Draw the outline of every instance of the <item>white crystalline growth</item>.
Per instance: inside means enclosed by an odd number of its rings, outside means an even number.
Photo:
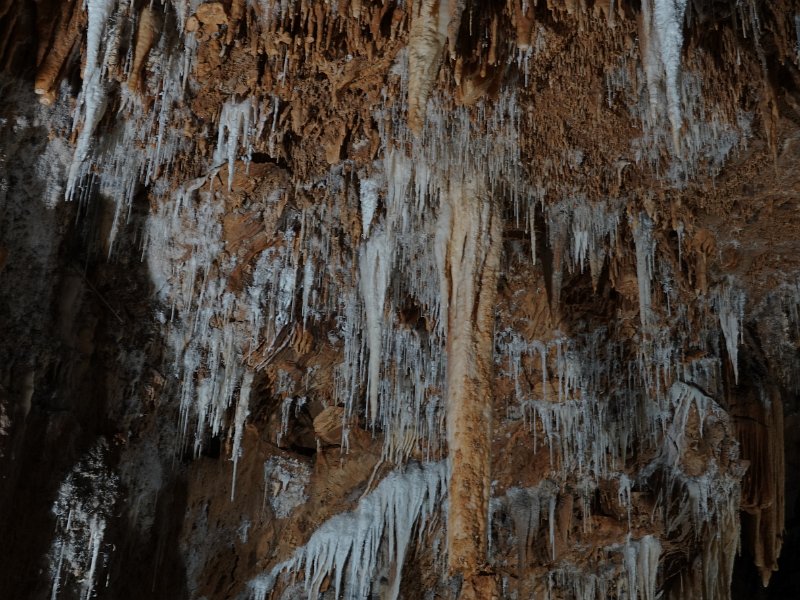
[[[684,440],[690,411],[693,407],[697,410],[699,432],[713,424],[721,425],[730,436],[732,428],[730,416],[712,399],[690,384],[678,382],[670,389],[673,415],[666,428],[666,438],[662,453],[645,471],[660,467],[664,469],[669,479],[667,487],[678,500],[668,504],[665,523],[667,536],[681,530],[690,530],[702,545],[702,558],[700,568],[687,571],[680,576],[683,589],[703,589],[703,597],[718,599],[728,598],[733,569],[733,564],[739,540],[739,500],[741,496],[740,482],[746,467],[738,461],[738,446],[728,447],[725,468],[721,468],[721,462],[712,456],[708,458],[703,473],[694,477],[683,471],[681,449],[686,447]]]
[[[644,366],[638,360],[624,361],[621,346],[609,337],[607,330],[601,328],[589,334],[571,338],[557,338],[548,342],[525,340],[512,330],[499,331],[496,336],[498,374],[511,380],[515,387],[515,395],[521,414],[530,424],[534,450],[538,449],[541,435],[550,453],[551,466],[556,467],[564,478],[572,474],[591,475],[599,480],[615,477],[624,466],[630,439],[640,439],[651,445],[660,441],[660,423],[662,411],[654,400],[642,394],[642,386],[623,383],[629,374],[635,372],[646,380]],[[664,374],[671,372],[669,360],[673,354],[666,354],[665,363],[658,367]],[[609,393],[607,381],[621,381]],[[646,411],[635,410],[636,406],[648,406]],[[541,376],[541,387],[537,384],[531,383]]]
[[[667,432],[670,443],[665,445],[664,449],[665,457],[670,464],[677,464],[680,459],[680,455],[691,409],[694,407],[698,415],[699,433],[702,434],[705,418],[709,411],[721,410],[718,405],[698,388],[693,385],[678,381],[670,387],[669,397],[671,404],[672,420]]]
[[[220,207],[209,200],[206,193],[195,194],[205,184],[205,178],[192,181],[148,216],[146,248],[149,270],[160,300],[168,304],[170,311],[168,338],[174,356],[176,373],[183,381],[181,392],[181,423],[184,434],[191,416],[198,418],[195,445],[198,452],[207,421],[211,426],[214,436],[221,430],[223,416],[232,399],[240,371],[231,316],[236,298],[226,290],[226,278],[214,268],[223,248]],[[202,365],[208,368],[208,378],[196,378],[195,374]],[[227,326],[222,330],[212,326],[215,318]]]
[[[704,428],[715,424],[720,425],[730,433],[732,426],[729,414],[713,400],[692,384],[677,382],[670,389],[670,395],[672,417],[666,425],[666,438],[661,455],[645,470],[649,471],[660,465],[665,469],[671,481],[668,486],[683,496],[677,505],[681,508],[674,514],[667,515],[667,532],[685,526],[687,519],[696,535],[706,539],[707,558],[725,566],[712,574],[714,579],[724,585],[729,584],[734,552],[726,549],[732,544],[734,548],[738,535],[738,509],[740,494],[740,480],[744,472],[744,466],[739,463],[738,446],[727,448],[727,466],[723,471],[717,458],[709,457],[702,475],[692,476],[685,473],[681,462],[690,412],[694,408],[697,413],[698,432],[702,437]]]
[[[583,273],[588,262],[593,284],[597,284],[607,254],[615,245],[621,205],[603,200],[594,202],[589,202],[585,196],[579,195],[566,198],[557,203],[547,205],[545,209],[547,218],[549,243],[553,253],[553,297],[558,304],[564,268],[568,268],[570,272],[579,271]]]
[[[492,519],[499,510],[504,511],[510,517],[514,527],[514,535],[517,541],[518,563],[521,570],[526,569],[528,551],[536,541],[536,537],[545,513],[549,529],[549,540],[551,551],[554,556],[555,550],[554,540],[555,534],[555,511],[558,494],[558,486],[553,480],[545,479],[535,486],[530,488],[509,488],[504,497],[492,499],[490,511]]]
[[[91,137],[105,111],[106,105],[106,93],[103,70],[99,60],[100,45],[116,2],[115,0],[86,0],[86,8],[88,15],[86,60],[83,76],[83,85],[78,104],[83,106],[83,126],[78,137],[72,164],[69,170],[67,190],[67,199],[71,199],[84,162],[88,156]]]
[[[547,357],[549,350],[544,342],[536,340],[529,342],[512,329],[508,328],[502,331],[497,332],[495,338],[495,346],[501,349],[496,355],[496,362],[499,366],[503,364],[507,364],[507,370],[500,370],[498,374],[509,378],[514,382],[516,398],[522,399],[526,396],[521,384],[524,378],[523,369],[523,356],[529,355],[532,363],[535,359],[535,355],[538,354],[542,379],[542,400],[548,400],[547,394],[548,380]]]
[[[683,23],[687,0],[643,0],[642,5],[643,37],[643,62],[646,75],[652,114],[657,114],[660,103],[660,91],[663,84],[666,97],[669,120],[672,127],[675,150],[679,149],[679,134],[682,123],[680,85],[681,53],[683,42]]]
[[[654,271],[655,241],[653,237],[653,227],[652,222],[646,214],[642,213],[636,218],[632,219],[632,225],[636,254],[636,263],[640,311],[640,320],[643,328],[647,329],[651,322],[651,284]]]
[[[235,402],[232,429],[232,454],[234,483],[239,459],[242,453],[242,438],[249,413],[248,402],[255,367],[247,362],[254,349],[264,343],[267,353],[272,350],[278,336],[291,321],[297,270],[292,254],[291,232],[264,250],[255,262],[249,285],[233,289],[227,284],[238,265],[238,257],[226,255],[223,235],[224,203],[215,202],[206,177],[190,182],[162,202],[148,215],[146,249],[149,270],[159,301],[164,304],[166,337],[174,362],[174,375],[181,381],[180,427],[182,444],[189,429],[190,422],[194,422],[194,450],[199,453],[207,433],[218,437],[228,424],[229,410]]]
[[[86,7],[88,15],[87,36],[86,63],[84,73],[84,80],[91,78],[99,65],[99,50],[104,31],[108,25],[109,18],[116,4],[116,0],[86,0]]]
[[[424,450],[426,458],[437,458],[441,453],[445,429],[441,398],[434,383],[442,380],[443,365],[437,355],[439,347],[426,342],[416,331],[400,328],[384,339],[385,354],[394,358],[396,368],[394,377],[382,379],[381,391],[383,400],[381,404],[381,422],[384,433],[382,458],[400,464],[409,456],[415,447]]]
[[[655,600],[657,588],[657,570],[662,548],[658,539],[649,535],[637,540],[628,540],[623,544],[616,544],[599,549],[603,559],[594,572],[567,562],[550,571],[547,576],[547,588],[545,598],[551,600],[558,598],[573,598],[577,600],[605,600],[609,598],[625,598],[629,600]]]
[[[375,575],[384,561],[395,566],[394,574],[383,597],[392,600],[397,600],[405,556],[416,527],[420,539],[425,521],[438,507],[446,489],[447,481],[446,461],[419,465],[411,463],[403,470],[394,471],[383,480],[372,493],[362,498],[354,511],[337,515],[325,522],[311,537],[306,545],[296,550],[293,557],[250,582],[251,596],[256,600],[263,600],[281,572],[303,573],[306,598],[316,598],[324,581],[330,576],[335,598],[364,599],[369,597]]]
[[[448,319],[448,273],[446,252],[453,222],[448,203],[442,201],[456,182],[472,178],[474,173],[485,173],[489,196],[501,187],[510,195],[517,214],[525,220],[532,195],[521,174],[518,141],[519,111],[513,94],[504,94],[479,124],[470,118],[469,109],[454,109],[437,95],[428,102],[422,134],[413,136],[407,127],[406,105],[402,100],[375,112],[385,157],[361,178],[361,190],[356,200],[360,205],[364,237],[357,255],[358,297],[350,297],[338,309],[344,359],[336,374],[336,399],[345,405],[348,417],[362,410],[361,400],[366,397],[366,420],[372,429],[384,431],[384,458],[401,463],[414,448],[433,458],[441,446],[437,440],[442,404],[439,399],[444,381],[445,341]],[[401,51],[389,76],[399,78],[401,90],[408,91],[407,52]],[[396,343],[401,337],[408,345]]]
[[[800,12],[794,16],[794,21],[796,33],[796,43],[795,50],[796,56],[796,60],[800,65]]]
[[[268,502],[275,516],[280,519],[288,517],[295,508],[305,503],[308,499],[305,490],[310,478],[311,470],[306,464],[294,459],[275,456],[266,461],[264,465],[264,482],[265,486],[264,507]]]
[[[381,182],[374,178],[365,178],[360,181],[360,200],[362,224],[362,237],[369,237],[370,229],[378,204],[379,194],[381,187]]]
[[[369,350],[367,392],[369,423],[374,426],[378,417],[381,353],[386,294],[391,278],[394,249],[394,239],[384,226],[380,228],[362,245],[359,257],[360,275],[360,287],[365,309],[367,346]]]
[[[218,138],[213,160],[214,166],[218,166],[228,161],[228,190],[232,186],[234,174],[234,166],[240,146],[244,149],[248,161],[252,150],[252,139],[254,132],[253,127],[258,121],[255,102],[250,97],[240,102],[228,100],[223,106],[219,121]]]
[[[242,441],[246,419],[249,415],[249,399],[252,387],[254,376],[253,371],[247,371],[243,377],[241,385],[239,399],[237,403],[234,421],[234,431],[232,448],[231,453],[231,459],[234,463],[233,468],[231,492],[231,501],[235,496],[235,489],[238,461],[242,454]]]
[[[619,474],[618,491],[618,503],[626,509],[628,518],[628,526],[630,530],[631,518],[631,512],[632,500],[631,496],[632,482],[628,476],[624,473]]]
[[[297,0],[248,0],[248,5],[252,8],[259,19],[263,28],[268,29],[294,11]]]
[[[410,226],[410,220],[416,216],[409,208],[406,195],[411,177],[410,166],[407,159],[390,151],[385,160],[386,177],[372,179],[361,192],[362,216],[366,229],[369,222],[370,236],[359,250],[359,287],[364,308],[366,343],[368,351],[367,376],[367,412],[370,425],[375,428],[379,417],[382,354],[383,340],[390,334],[385,317],[387,296],[392,277],[396,253],[402,250],[402,232]],[[386,197],[387,213],[383,223],[376,225],[372,223],[377,202],[378,191],[385,183],[387,191]]]
[[[56,533],[49,554],[53,584],[51,590],[51,600],[55,600],[65,586],[76,584],[81,600],[87,600],[92,597],[98,571],[101,567],[104,533],[118,496],[118,477],[110,472],[105,463],[106,444],[102,440],[82,458],[67,476],[59,489],[52,511],[56,519]]]
[[[656,600],[656,580],[658,564],[662,549],[659,540],[650,534],[638,540],[628,540],[623,549],[625,569],[628,577],[629,600]]]
[[[167,185],[176,153],[190,150],[194,144],[175,123],[187,115],[188,110],[182,101],[187,78],[193,67],[193,59],[197,45],[193,34],[188,33],[176,44],[172,36],[157,35],[152,48],[146,76],[141,82],[144,87],[143,93],[110,80],[108,73],[131,68],[133,48],[129,48],[127,56],[121,41],[135,25],[137,18],[130,0],[111,1],[91,0],[85,3],[88,11],[87,45],[82,89],[72,117],[72,128],[76,136],[75,148],[71,150],[66,181],[66,195],[61,189],[61,196],[70,199],[96,191],[115,202],[114,219],[108,235],[108,249],[110,254],[116,236],[129,218],[135,192],[143,183],[157,198],[167,193]],[[96,129],[103,117],[109,97],[114,97],[115,118],[104,121],[103,135],[95,135]],[[59,104],[69,98],[68,86],[62,81]],[[189,7],[177,5],[176,10],[179,17]],[[200,0],[192,0],[196,7]]]
[[[615,467],[617,450],[611,437],[604,429],[606,407],[589,397],[576,400],[568,400],[560,402],[532,401],[528,403],[536,418],[541,423],[550,452],[551,464],[558,464],[562,472],[574,470],[581,474],[589,472],[597,476],[606,475],[609,471],[609,461]]]
[[[754,114],[738,109],[734,118],[725,117],[723,108],[704,96],[704,80],[701,66],[695,62],[682,66],[678,86],[681,126],[677,141],[670,119],[667,102],[662,88],[650,86],[645,91],[635,83],[646,76],[641,67],[632,65],[624,57],[606,74],[610,105],[614,105],[614,98],[619,94],[618,107],[629,112],[632,119],[640,122],[642,135],[631,140],[635,162],[648,164],[666,184],[683,189],[691,178],[704,174],[714,177],[719,174],[731,153],[746,145],[752,134]],[[672,157],[664,164],[665,152],[672,148]],[[651,102],[653,90],[659,99],[655,107]]]
[[[582,273],[586,262],[588,260],[593,279],[598,278],[601,270],[606,253],[606,248],[613,248],[615,244],[620,211],[618,206],[611,205],[604,201],[590,203],[584,199],[579,199],[573,209],[572,227],[573,245],[573,269],[578,265]]]
[[[717,290],[715,296],[715,302],[719,316],[720,324],[725,341],[727,353],[734,373],[736,383],[738,384],[738,351],[744,315],[745,297],[744,291],[736,287],[732,282],[728,281]]]
[[[407,159],[391,152],[385,162],[385,178],[379,179],[385,187],[385,215],[380,219],[373,215],[367,239],[361,243],[358,258],[358,306],[343,305],[342,333],[345,340],[344,359],[337,384],[337,396],[345,405],[349,414],[358,409],[354,401],[365,396],[369,425],[384,432],[383,457],[393,462],[402,463],[414,448],[423,449],[425,458],[436,458],[441,447],[441,402],[439,397],[444,374],[442,313],[444,309],[438,284],[440,275],[434,243],[436,219],[425,218],[427,207],[410,196],[411,173]],[[402,312],[409,303],[419,309],[419,316],[410,320],[403,319]],[[377,188],[365,194],[362,180],[361,199],[377,198]],[[371,208],[362,203],[362,218],[368,223]]]

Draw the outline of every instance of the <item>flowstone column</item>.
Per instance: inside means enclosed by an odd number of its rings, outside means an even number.
[[[491,440],[491,415],[494,313],[501,242],[500,217],[480,178],[468,173],[449,184],[442,198],[438,236],[442,274],[442,298],[446,300],[447,312],[441,315],[447,324],[447,426],[450,468],[448,533],[448,566],[450,575],[463,575],[462,598],[486,597],[484,587],[492,582],[479,583],[478,573],[487,559],[487,521],[490,490]]]

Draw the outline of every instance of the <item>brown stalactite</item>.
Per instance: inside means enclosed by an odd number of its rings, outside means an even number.
[[[138,90],[142,70],[145,62],[157,38],[161,24],[161,19],[159,14],[150,7],[145,7],[140,16],[135,45],[133,62],[131,68],[128,83],[129,88],[134,92]]]
[[[426,104],[439,68],[446,39],[446,30],[442,27],[441,0],[414,0],[410,21],[409,44],[408,118],[409,128],[415,132],[420,132],[425,120]]]
[[[488,196],[482,181],[467,173],[463,181],[450,182],[447,189],[445,214],[440,217],[448,231],[446,255],[448,291],[447,368],[447,429],[450,470],[448,530],[448,566],[451,574],[464,576],[464,598],[478,598],[476,591],[469,591],[487,559],[487,519],[489,506],[491,451],[491,404],[492,400],[494,311],[500,252],[501,225],[493,201]]]
[[[736,405],[738,435],[741,446],[741,457],[750,463],[742,483],[743,541],[747,545],[761,576],[763,587],[767,586],[773,573],[778,570],[778,562],[784,535],[785,503],[784,486],[785,479],[783,403],[780,391],[773,386],[769,386],[760,393],[755,393]]]
[[[35,93],[41,96],[40,101],[45,104],[51,104],[55,98],[54,93],[58,78],[70,53],[77,42],[86,23],[86,12],[80,8],[78,0],[71,0],[61,4],[60,18],[50,40],[40,40],[40,53],[43,59],[37,70],[34,86]]]

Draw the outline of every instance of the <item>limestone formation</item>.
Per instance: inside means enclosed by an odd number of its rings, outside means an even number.
[[[0,518],[0,599],[368,599],[724,600],[796,597],[800,584],[800,160],[800,2],[795,0],[0,0]]]

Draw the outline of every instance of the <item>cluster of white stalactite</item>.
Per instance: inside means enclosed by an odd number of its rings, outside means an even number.
[[[724,337],[733,368],[745,301],[734,281],[728,281],[710,299],[706,325],[709,356],[690,361],[683,359],[679,336],[659,335],[654,328],[636,359],[624,359],[624,342],[614,338],[603,328],[579,337],[526,341],[514,330],[499,331],[496,339],[498,376],[510,378],[514,385],[514,395],[522,415],[530,422],[535,450],[543,443],[550,453],[551,473],[547,485],[527,490],[509,489],[504,499],[493,501],[494,510],[501,508],[511,515],[521,563],[541,520],[548,523],[550,534],[549,548],[554,549],[551,501],[566,482],[581,495],[584,523],[589,517],[589,499],[603,481],[617,480],[620,506],[630,514],[632,486],[646,482],[656,471],[661,472],[671,493],[662,498],[667,516],[667,528],[671,531],[691,530],[701,549],[702,576],[684,585],[713,591],[722,599],[730,583],[737,541],[740,481],[744,471],[735,444],[719,446],[720,455],[707,456],[702,475],[686,474],[680,462],[696,436],[703,437],[709,428],[723,431],[727,439],[734,436],[729,415],[707,394],[722,395],[722,364],[714,338]],[[631,481],[625,467],[631,447],[652,451],[661,448],[654,460]],[[601,577],[579,582],[569,597],[602,597],[610,582]],[[556,588],[572,584],[566,570],[560,575],[554,572]],[[649,279],[651,248],[640,259],[649,267],[641,272]],[[537,370],[542,385],[530,383],[537,380]]]
[[[574,598],[578,600],[598,600],[610,597],[650,600],[656,599],[658,564],[662,546],[656,537],[649,535],[634,540],[630,534],[621,542],[602,548],[603,561],[593,570],[586,570],[556,556],[556,509],[559,498],[559,485],[555,480],[545,479],[536,486],[529,488],[509,488],[505,495],[492,500],[491,514],[493,518],[507,520],[512,526],[507,530],[502,530],[502,537],[496,539],[498,527],[491,541],[506,546],[516,546],[518,577],[525,578],[525,571],[532,565],[528,554],[537,546],[547,548],[553,562],[537,576],[545,580],[546,598]],[[497,563],[498,558],[492,555],[490,559]],[[625,500],[621,493],[620,504]],[[584,519],[589,517],[587,508]]]
[[[681,101],[679,87],[681,64],[681,54],[683,42],[683,23],[687,0],[646,0],[641,4],[643,25],[641,32],[642,60],[646,75],[651,113],[656,114],[661,109],[662,103],[661,98],[666,97],[667,111],[676,150],[679,146],[679,138],[682,122]]]
[[[253,137],[258,137],[264,122],[258,119],[257,107],[253,98],[248,98],[239,102],[229,101],[224,104],[219,118],[217,143],[213,158],[213,165],[218,166],[227,161],[228,167],[228,190],[232,188],[236,161],[243,154],[249,159],[252,149]]]
[[[665,63],[651,52],[653,45],[648,46],[645,39],[641,59],[632,54],[621,56],[616,64],[607,68],[606,79],[609,107],[619,101],[635,121],[641,124],[642,136],[632,139],[632,150],[637,163],[647,166],[661,174],[664,182],[678,188],[685,186],[689,179],[699,174],[717,175],[733,152],[746,146],[751,133],[754,114],[739,110],[731,122],[721,110],[715,110],[703,94],[703,84],[699,66],[694,65],[680,66],[680,45],[672,46],[669,55],[669,78],[665,74]],[[663,164],[664,151],[671,156],[667,163]],[[651,30],[648,34],[652,38],[656,31]],[[669,4],[674,0],[663,0]],[[649,0],[642,7],[653,2]],[[678,49],[677,55],[672,51]]]
[[[359,309],[345,314],[344,355],[336,395],[345,405],[347,418],[360,408],[363,397],[369,426],[384,433],[384,457],[399,463],[418,448],[433,458],[441,451],[443,436],[444,347],[448,314],[446,248],[452,218],[443,201],[451,188],[478,171],[489,194],[508,194],[520,216],[535,196],[523,181],[519,159],[518,112],[514,93],[505,93],[494,106],[480,106],[482,121],[474,123],[465,107],[451,111],[441,97],[433,96],[427,102],[427,118],[419,136],[412,135],[406,124],[406,104],[401,101],[377,110],[375,121],[380,124],[384,156],[359,183],[363,239],[358,255]],[[397,78],[405,99],[409,83],[408,53],[400,52],[391,76]],[[402,314],[410,305],[418,314],[413,322],[403,321]],[[398,149],[410,145],[409,154]]]
[[[143,68],[134,61],[134,34],[143,21],[154,14],[149,8],[138,14],[129,0],[87,0],[85,5],[88,18],[83,81],[73,117],[73,129],[77,134],[72,160],[67,173],[66,196],[68,200],[86,198],[97,189],[104,195],[115,200],[115,213],[109,236],[110,249],[119,230],[128,219],[134,196],[140,184],[149,185],[157,195],[164,194],[168,187],[167,177],[176,154],[189,149],[191,142],[175,122],[187,114],[181,103],[192,66],[196,43],[192,33],[177,33],[179,45],[168,35],[159,35],[145,56],[135,57],[141,62],[146,60],[148,76],[144,84],[146,95],[154,100],[151,104],[136,90],[111,78],[109,72],[112,67],[121,67],[129,81],[139,82],[139,74],[133,70]],[[112,120],[105,114],[111,104],[119,106]],[[104,119],[112,124],[99,135],[98,126]],[[123,40],[130,46],[127,55],[120,55]],[[186,16],[178,5],[176,15],[180,23]],[[155,17],[143,26],[155,28]],[[196,8],[196,1],[192,7],[183,7],[183,11]],[[112,94],[119,97],[112,102]]]
[[[200,451],[206,430],[214,436],[220,435],[228,424],[228,410],[235,404],[232,426],[234,475],[236,463],[241,454],[241,443],[254,375],[254,367],[248,365],[248,356],[262,343],[275,346],[279,335],[291,323],[296,279],[296,266],[293,259],[290,234],[261,252],[252,270],[250,285],[239,291],[229,289],[228,280],[238,263],[238,257],[225,252],[221,221],[225,207],[206,186],[206,178],[201,178],[172,194],[147,220],[147,261],[163,310],[162,316],[174,361],[173,373],[181,383],[181,432],[188,435],[190,422],[194,420],[194,445],[196,453]],[[275,204],[278,199],[274,194],[264,202]]]
[[[441,360],[447,307],[443,302],[442,239],[445,220],[435,218],[446,182],[477,170],[485,173],[488,193],[509,195],[517,220],[532,228],[533,205],[543,192],[524,183],[519,157],[516,96],[506,91],[494,105],[476,109],[485,122],[476,127],[467,109],[450,110],[437,96],[425,97],[424,124],[418,136],[409,133],[406,121],[407,102],[394,102],[389,109],[377,109],[385,155],[361,181],[359,194],[364,240],[352,264],[339,264],[340,269],[356,268],[361,292],[335,305],[320,306],[313,300],[331,265],[323,266],[328,234],[304,216],[303,247],[289,257],[266,251],[253,277],[252,298],[235,298],[225,291],[224,274],[232,265],[220,265],[220,245],[195,258],[195,249],[220,240],[215,228],[220,215],[191,216],[214,210],[212,198],[199,203],[187,197],[205,194],[194,181],[160,205],[150,224],[162,233],[150,234],[149,260],[161,260],[164,244],[151,242],[159,236],[179,249],[185,245],[185,231],[203,225],[190,254],[188,274],[173,282],[181,261],[175,255],[169,277],[163,269],[151,269],[162,298],[170,296],[170,323],[177,315],[187,326],[171,329],[178,374],[183,379],[182,414],[196,413],[199,428],[209,421],[214,436],[224,428],[227,410],[242,380],[242,352],[289,324],[295,290],[301,291],[303,320],[338,310],[341,316],[345,358],[337,378],[337,399],[347,405],[346,418],[359,409],[364,396],[368,424],[385,432],[385,455],[397,462],[421,445],[431,455],[441,449],[441,396],[444,368]],[[139,95],[122,86],[122,116],[115,130],[92,143],[112,83],[105,78],[108,65],[118,63],[119,24],[128,20],[134,28],[138,17],[127,2],[93,0],[86,5],[89,18],[84,83],[74,121],[81,125],[66,192],[71,198],[97,174],[100,190],[118,198],[111,239],[125,218],[138,182],[151,183],[158,194],[174,156],[188,142],[169,124],[176,118],[197,46],[191,33],[179,33],[183,48],[170,49],[163,34],[154,45],[147,86],[157,105],[146,111]],[[589,267],[596,282],[607,252],[613,251],[619,216],[616,202],[589,202],[577,196],[548,208],[549,241],[556,255],[556,275],[566,265],[571,270]],[[647,34],[643,60],[651,102],[650,122],[657,122],[658,95],[664,93],[673,130],[687,112],[680,107],[699,96],[694,90],[680,91],[688,78],[679,73],[684,3],[657,0],[644,7]],[[239,157],[246,157],[270,120],[274,129],[279,104],[254,98],[231,99],[222,106],[211,170],[227,162],[230,188]],[[639,277],[643,321],[649,312],[647,282],[652,277],[647,218],[635,219],[638,269],[648,269],[649,278]],[[210,324],[239,310],[244,303],[252,318],[251,343],[243,345],[233,330],[218,331]],[[291,13],[295,2],[250,2],[265,27]],[[409,71],[408,52],[401,52],[390,76],[399,77],[404,99],[415,74]],[[398,314],[409,300],[421,310],[420,326],[399,322]],[[180,31],[199,2],[173,2]],[[225,376],[212,375],[206,385],[193,382],[201,363]],[[236,411],[234,432],[241,432],[247,411],[244,400]],[[411,145],[410,156],[393,149]],[[630,87],[623,74],[616,86]],[[335,216],[317,214],[318,223]],[[164,225],[166,215],[172,213],[170,227]],[[270,305],[264,316],[259,302]],[[263,336],[260,327],[274,330]]]
[[[535,450],[545,443],[549,452],[553,469],[561,478],[585,473],[599,479],[613,478],[623,468],[630,443],[634,440],[647,449],[659,445],[665,420],[682,404],[675,399],[673,389],[683,380],[707,389],[718,390],[720,362],[717,357],[684,363],[678,348],[667,345],[654,345],[652,357],[645,364],[639,359],[624,359],[624,343],[612,337],[606,329],[598,329],[590,334],[572,338],[559,337],[549,341],[525,341],[514,330],[499,331],[495,342],[500,351],[496,360],[499,375],[511,379],[515,387],[515,399],[531,426]],[[542,393],[537,394],[523,381],[529,381],[527,373],[540,371]]]
[[[740,483],[746,467],[738,461],[738,445],[723,450],[728,456],[712,456],[707,459],[703,473],[699,475],[688,475],[681,465],[682,457],[679,448],[685,447],[684,438],[690,410],[696,411],[701,435],[704,427],[721,425],[730,433],[732,426],[729,415],[714,401],[692,384],[677,382],[671,387],[672,417],[667,424],[664,448],[659,457],[643,471],[643,477],[654,468],[664,467],[667,476],[668,488],[676,492],[676,500],[665,500],[667,534],[689,528],[694,534],[694,540],[700,543],[700,569],[687,570],[681,574],[682,593],[689,597],[700,597],[718,599],[729,598],[735,557],[739,544],[739,504],[741,496]],[[723,470],[722,463],[729,463]]]
[[[426,522],[439,507],[446,490],[447,468],[445,461],[421,464],[410,463],[403,469],[391,473],[369,494],[363,497],[353,511],[336,515],[321,525],[313,534],[305,545],[297,549],[292,557],[250,583],[253,600],[265,600],[281,573],[293,575],[302,573],[304,577],[304,589],[309,599],[318,597],[320,588],[329,576],[336,598],[355,600],[368,598],[374,590],[376,575],[384,569],[394,570],[381,596],[392,600],[396,600],[399,594],[403,563],[413,539],[421,540],[426,530]]]
[[[614,597],[632,600],[655,600],[657,588],[657,570],[662,548],[657,538],[649,535],[636,540],[629,539],[623,544],[602,548],[606,559],[593,573],[575,565],[564,564],[547,573],[546,591],[545,600],[552,600],[566,597],[578,600],[597,600]]]
[[[513,524],[513,531],[508,532],[516,541],[518,553],[518,564],[520,569],[524,569],[528,563],[528,551],[536,541],[542,521],[548,523],[548,539],[552,555],[555,551],[555,512],[559,488],[557,483],[550,479],[545,479],[536,486],[529,488],[510,488],[503,497],[491,499],[490,517],[500,510],[507,514]]]
[[[559,202],[546,205],[548,243],[553,256],[551,283],[551,296],[555,305],[559,304],[565,268],[570,272],[584,272],[587,265],[594,285],[596,286],[606,259],[612,255],[617,245],[617,234],[621,212],[621,202],[605,200],[590,202],[585,196],[577,195]]]
[[[335,314],[338,326],[329,336],[344,355],[337,372],[335,399],[345,406],[345,427],[362,410],[372,431],[383,435],[383,459],[402,464],[419,449],[430,459],[440,458],[444,448],[445,339],[449,308],[445,247],[452,216],[442,200],[451,188],[480,172],[488,196],[509,198],[515,219],[533,235],[533,211],[545,192],[527,182],[521,163],[518,137],[520,108],[513,91],[504,90],[496,102],[480,101],[475,109],[455,108],[428,89],[421,98],[424,121],[416,136],[407,127],[408,93],[420,88],[419,73],[409,72],[409,53],[428,56],[430,48],[401,51],[388,78],[398,78],[403,98],[374,110],[382,140],[382,158],[359,176],[358,193],[347,201],[360,208],[362,239],[352,255],[331,260],[332,224],[343,220],[336,203],[320,202],[297,211],[301,234],[288,227],[256,258],[243,291],[231,292],[227,283],[240,258],[225,253],[221,222],[225,210],[210,181],[227,164],[227,188],[271,122],[273,138],[280,108],[277,99],[231,98],[222,105],[210,172],[170,193],[167,174],[176,155],[190,145],[176,123],[197,44],[184,25],[200,1],[173,1],[182,48],[162,36],[155,42],[146,87],[152,106],[126,87],[120,88],[120,115],[108,133],[97,135],[115,85],[106,75],[119,46],[121,23],[137,21],[129,1],[87,0],[88,23],[83,83],[73,121],[77,136],[66,184],[67,198],[83,198],[94,186],[118,201],[111,239],[124,221],[139,183],[150,185],[159,202],[148,219],[146,255],[180,386],[181,430],[200,451],[205,435],[231,435],[235,478],[256,366],[248,361],[255,348],[277,351],[298,319],[305,325]],[[718,360],[681,361],[679,340],[663,342],[670,332],[655,330],[653,280],[658,270],[652,220],[644,212],[629,218],[635,249],[641,324],[648,337],[637,360],[627,360],[606,330],[574,339],[524,340],[513,331],[498,332],[498,365],[514,382],[521,410],[531,424],[534,446],[547,445],[554,474],[534,491],[513,488],[506,493],[520,547],[526,549],[540,522],[547,520],[552,542],[556,488],[575,472],[589,494],[602,478],[620,480],[620,500],[629,510],[632,483],[622,469],[633,441],[653,448],[666,437],[679,445],[692,409],[704,418],[722,419],[713,400],[695,389],[719,378]],[[626,60],[608,75],[609,102],[619,92],[644,131],[634,148],[638,161],[656,168],[667,145],[675,156],[664,179],[678,186],[704,162],[714,172],[749,135],[751,117],[744,113],[732,124],[704,107],[700,77],[681,69],[685,0],[644,0],[641,63]],[[288,561],[253,583],[254,596],[262,599],[281,571],[304,572],[307,593],[315,593],[328,574],[346,597],[366,597],[383,558],[397,566],[389,594],[396,598],[403,559],[414,532],[433,512],[444,496],[445,468],[441,462],[409,467],[386,478],[354,511],[331,519]],[[617,250],[623,200],[591,201],[579,193],[545,207],[548,241],[554,256],[554,297],[557,305],[563,273],[589,270],[596,285],[606,259]],[[734,474],[711,471],[701,479],[684,476],[670,451],[658,458],[691,500],[691,520],[708,540],[733,535],[738,481]],[[576,577],[568,566],[551,571],[548,590],[570,586],[575,598],[598,598],[622,585],[630,597],[654,598],[658,541],[646,537],[620,547],[624,575],[613,579]],[[89,533],[88,552],[73,549],[78,542],[62,536],[54,593],[64,564],[87,575],[89,595],[105,522],[76,503],[66,481],[58,511],[60,527],[68,533],[80,522]],[[729,282],[713,300],[733,370],[738,379],[737,350],[742,329],[744,296]],[[294,489],[277,463],[268,465],[264,479],[279,486],[272,498],[293,497],[286,503],[270,501],[278,517],[288,516],[304,492]],[[296,10],[295,0],[249,0],[266,27]],[[706,571],[729,573],[729,536],[719,543],[707,541]],[[523,388],[520,370],[526,356],[541,361],[542,397]],[[345,186],[340,164],[324,180],[305,183],[305,191],[335,195]],[[275,383],[284,397],[285,421],[304,399],[289,380]],[[266,211],[277,210],[281,189],[261,198]],[[440,19],[433,27],[437,45],[446,37],[447,23]],[[538,51],[535,46],[511,54],[522,64]],[[343,274],[358,282],[350,290],[336,288]],[[289,48],[268,60],[288,64]]]

